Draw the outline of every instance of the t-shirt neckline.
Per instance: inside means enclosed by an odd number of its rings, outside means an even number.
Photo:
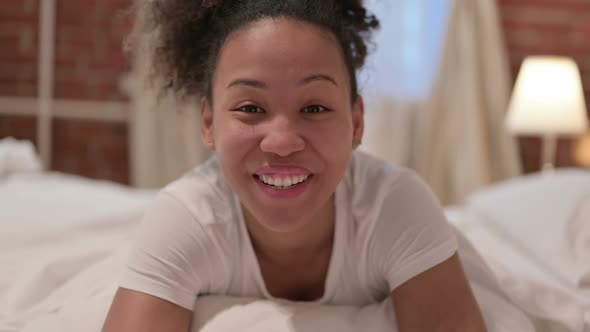
[[[334,232],[334,237],[332,247],[332,251],[325,283],[323,295],[318,299],[304,302],[307,303],[325,304],[333,297],[334,289],[339,270],[341,265],[342,250],[339,249],[342,246],[343,236],[342,232],[346,229],[342,223],[343,216],[341,211],[342,181],[338,186],[334,194],[335,213]],[[266,299],[284,302],[302,302],[304,301],[294,301],[275,297],[271,295],[262,276],[262,272],[251,241],[246,225],[240,201],[237,195],[234,192],[234,202],[237,211],[240,229],[245,235],[246,247],[246,258],[254,267],[254,274],[257,285]]]

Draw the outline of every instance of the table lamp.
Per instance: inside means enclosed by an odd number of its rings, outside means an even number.
[[[544,170],[552,170],[555,159],[557,140],[558,136],[571,136],[584,133],[588,125],[584,95],[579,71],[575,62],[571,58],[552,56],[534,56],[524,59],[510,102],[506,122],[509,131],[515,134],[538,135],[543,137],[542,166]]]
[[[574,155],[575,160],[578,165],[583,167],[590,168],[590,132],[586,132],[586,134],[578,138],[575,146]]]

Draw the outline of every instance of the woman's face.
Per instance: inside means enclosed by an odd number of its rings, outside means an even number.
[[[222,171],[231,188],[238,195],[248,215],[266,228],[278,232],[288,232],[297,230],[332,208],[332,196],[346,169],[355,142],[359,142],[363,131],[363,108],[361,98],[351,104],[350,80],[341,49],[334,36],[313,25],[290,19],[263,19],[230,35],[220,53],[212,84],[213,108],[204,100],[202,115],[202,134],[204,142],[216,153]]]

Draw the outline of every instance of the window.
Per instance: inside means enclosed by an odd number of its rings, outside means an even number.
[[[367,60],[366,67],[360,75],[360,84],[366,97],[371,98],[388,96],[394,99],[417,100],[424,98],[428,94],[437,70],[441,51],[442,42],[445,35],[447,20],[453,0],[367,0],[366,4],[370,11],[378,17],[381,23],[381,29],[374,36],[375,48]]]

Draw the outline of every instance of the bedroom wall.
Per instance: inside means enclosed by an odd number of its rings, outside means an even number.
[[[22,1],[16,0],[7,0],[0,7],[0,49],[3,49],[0,53],[0,95],[29,97],[36,95],[37,70],[37,37],[38,5],[37,1],[26,0]],[[0,137],[13,136],[18,138],[35,140],[35,120],[28,117],[9,117],[0,115]]]
[[[121,50],[121,41],[126,32],[127,22],[119,13],[130,4],[131,0],[57,0],[57,28],[55,92],[57,98],[100,101],[127,101],[119,87],[120,78],[129,70],[129,64]],[[557,54],[573,56],[581,66],[587,98],[590,104],[590,0],[497,0],[500,7],[507,49],[510,59],[513,74],[515,78],[524,56],[535,54]],[[52,169],[97,178],[129,183],[128,126],[124,123],[56,119],[53,123],[53,148]],[[34,97],[37,93],[37,45],[39,0],[3,0],[0,11],[0,96]],[[36,141],[36,125],[33,117],[0,115],[0,137],[12,136]],[[525,172],[537,170],[540,151],[539,139],[522,137],[521,142]],[[572,140],[562,140],[560,144],[558,166],[574,165],[571,155]]]
[[[119,87],[120,78],[131,68],[121,49],[121,41],[130,24],[120,12],[129,6],[132,0],[56,0],[57,6],[56,12],[55,97],[59,99],[93,101],[118,101],[125,102],[126,98]],[[87,121],[64,119],[54,119],[53,126],[52,169],[95,178],[112,180],[124,183],[129,183],[129,169],[128,132],[127,124],[121,122]],[[39,7],[39,0],[3,0],[0,11],[0,96],[36,97],[37,93],[37,66]],[[36,140],[36,125],[34,117],[0,115],[0,137],[12,136],[22,139]]]
[[[590,0],[498,0],[501,13],[507,49],[510,59],[513,76],[515,79],[525,56],[542,54],[561,55],[573,57],[579,65],[584,85],[587,104],[590,106]],[[524,137],[520,139],[524,168],[527,173],[538,169],[539,165],[541,146],[539,138]],[[576,164],[572,152],[575,141],[571,139],[560,139],[557,160],[557,166],[572,166]]]

